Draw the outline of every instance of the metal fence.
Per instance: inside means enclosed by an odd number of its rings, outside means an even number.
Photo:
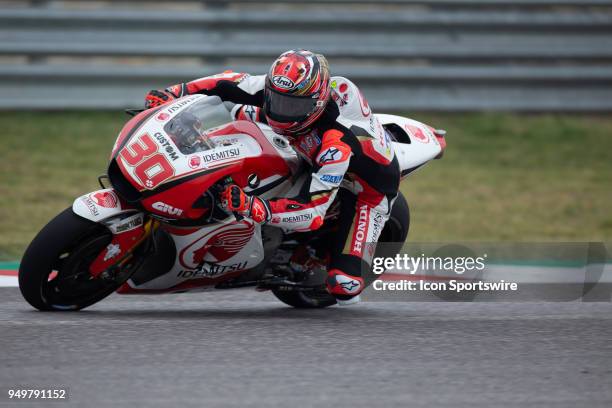
[[[7,1],[0,9],[0,109],[114,109],[141,105],[146,90],[227,70],[265,73],[273,57],[290,48],[307,48],[326,54],[335,75],[347,76],[363,88],[374,110],[429,110],[612,111],[612,0],[395,0],[369,1],[355,0],[328,1],[234,0],[160,2],[129,1],[40,1]]]

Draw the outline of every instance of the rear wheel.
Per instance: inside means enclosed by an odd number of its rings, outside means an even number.
[[[288,305],[298,308],[322,308],[330,306],[336,303],[335,298],[323,289],[319,291],[308,291],[288,290],[284,291],[273,288],[272,292],[279,300]]]
[[[410,224],[410,212],[408,202],[400,191],[394,203],[390,216],[382,231],[378,241],[380,243],[392,244],[393,249],[397,251],[393,255],[400,251],[408,235]]]
[[[78,310],[94,304],[114,292],[127,279],[134,268],[130,265],[125,265],[125,269],[120,272],[115,279],[93,278],[89,272],[90,265],[112,240],[112,235],[105,227],[76,215],[69,207],[48,223],[31,242],[24,255],[19,268],[19,287],[24,298],[34,307],[40,310]]]
[[[390,217],[382,231],[378,243],[385,243],[376,252],[376,256],[395,256],[401,249],[407,237],[410,223],[410,215],[408,203],[403,195],[399,193],[397,198],[394,203]],[[335,298],[323,289],[318,291],[284,290],[274,289],[271,291],[279,300],[288,305],[298,308],[322,308],[330,306],[336,303]],[[369,276],[363,276],[367,286],[377,277],[372,274],[368,274]]]

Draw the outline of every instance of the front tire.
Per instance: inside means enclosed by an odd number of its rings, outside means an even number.
[[[76,215],[71,208],[67,208],[47,224],[32,241],[25,252],[19,268],[19,285],[22,295],[28,303],[39,310],[50,311],[78,310],[94,304],[114,292],[123,282],[105,280],[101,278],[93,278],[89,272],[89,267],[99,254],[112,240],[112,235],[108,229],[101,225]]]

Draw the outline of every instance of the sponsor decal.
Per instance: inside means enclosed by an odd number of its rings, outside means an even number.
[[[312,220],[313,216],[314,215],[310,214],[306,213],[307,214],[303,214],[297,215],[284,217],[283,216],[281,221],[284,223],[298,223]]]
[[[265,220],[268,214],[268,212],[263,201],[259,199],[260,200],[253,200],[253,204],[251,206],[251,213],[250,218],[254,220]]]
[[[352,254],[356,255],[361,256],[363,249],[363,245],[365,240],[367,236],[368,223],[369,213],[369,207],[365,204],[359,207],[358,219],[355,233],[354,234],[353,241]]]
[[[307,135],[303,137],[302,137],[299,143],[299,147],[304,151],[308,153],[310,153],[312,149],[316,148],[317,147],[321,144],[321,140],[316,134],[312,133],[311,133]]]
[[[322,165],[323,164],[334,161],[338,160],[341,158],[342,154],[338,149],[334,147],[329,147],[324,153],[319,156],[318,163]]]
[[[201,163],[201,158],[198,156],[191,156],[189,159],[188,163],[190,168],[195,169],[200,167]]]
[[[85,205],[86,205],[92,215],[97,216],[99,216],[99,211],[96,205],[92,199],[88,197],[83,197],[82,200]]]
[[[247,181],[249,187],[254,189],[258,187],[260,185],[260,181],[257,175],[258,174],[253,173],[248,176]]]
[[[204,262],[204,257],[208,255],[213,257],[215,262],[224,262],[237,254],[248,244],[252,237],[256,226],[252,223],[245,222],[235,225],[231,224],[216,231],[212,237],[208,236],[202,237],[197,240],[183,250],[180,255],[181,259],[181,264],[187,268],[192,268]]]
[[[240,156],[240,148],[236,147],[231,148],[219,151],[213,151],[209,153],[204,154],[202,157],[205,163],[209,163],[222,160],[234,158]]]
[[[114,208],[117,206],[118,200],[117,196],[111,190],[106,192],[99,192],[92,195],[90,197],[96,204],[102,207],[109,208]]]
[[[248,117],[250,121],[254,121],[253,122],[257,120],[257,112],[254,106],[250,105],[246,105],[248,106],[245,106],[243,111],[246,117]]]
[[[221,146],[225,146],[234,145],[240,142],[240,139],[235,137],[220,136],[216,136],[218,137],[215,137],[216,142]]]
[[[280,223],[281,222],[281,218],[278,216],[273,216],[271,220],[271,223],[276,224]]]
[[[347,276],[337,274],[335,278],[337,282],[342,288],[346,293],[351,294],[359,292],[360,288],[360,282]]]
[[[341,97],[339,93],[338,94],[335,90],[331,92],[331,98],[337,103],[339,107],[342,107],[346,105],[347,103],[347,101]]]
[[[148,133],[145,133],[121,150],[120,155],[122,162],[131,167],[135,167],[134,172],[134,179],[139,182],[147,188],[151,189],[171,178],[174,174],[174,168],[164,153],[158,153],[159,147]],[[158,134],[163,140],[167,142],[163,135]],[[172,152],[175,150],[168,144]]]
[[[187,105],[192,102],[194,98],[189,98],[185,100],[181,100],[181,101],[174,104],[166,109],[165,112],[171,114],[179,110],[186,105]]]
[[[383,214],[377,211],[374,211],[374,215],[372,221],[370,225],[372,229],[372,241],[377,241],[384,226],[386,221],[385,220]],[[372,259],[374,255],[375,245],[371,244],[366,247],[368,258]]]
[[[166,152],[173,161],[176,161],[179,157],[174,148],[170,142],[162,133],[158,132],[154,134],[155,139],[159,142],[161,146]]]
[[[243,270],[247,268],[248,261],[244,262],[228,265],[203,264],[200,268],[193,270],[182,270],[178,272],[177,277],[186,279],[203,278],[210,278],[222,275],[231,272]]]
[[[169,205],[163,202],[159,201],[152,204],[152,208],[156,210],[170,215],[174,215],[178,216],[182,215],[183,211],[182,209],[176,208]]]
[[[113,258],[120,254],[122,252],[119,244],[114,244],[110,243],[107,247],[106,249],[106,253],[104,256],[103,261],[108,261],[108,260]]]
[[[334,89],[337,87],[337,81],[335,80],[334,79],[331,83],[331,88]]]
[[[340,84],[338,89],[340,93],[345,93],[348,89],[348,85],[346,83],[342,83]]]
[[[340,183],[343,177],[342,175],[334,175],[324,174],[319,177],[320,180],[324,182],[333,183],[331,184],[336,184]]]
[[[377,239],[380,234],[385,222],[381,213],[375,210],[375,214],[372,220],[372,238]]]
[[[136,228],[142,225],[144,221],[142,214],[138,214],[134,216],[121,221],[121,223],[116,224],[112,224],[110,227],[113,233],[117,234],[131,230]]]
[[[405,124],[404,126],[405,128],[412,137],[422,143],[426,144],[429,143],[429,139],[424,133],[422,129],[416,126],[409,124]]]
[[[369,126],[372,133],[375,134],[376,132],[376,130],[375,117],[372,115],[369,120]]]
[[[171,115],[166,112],[161,112],[156,116],[156,120],[163,122],[169,119]]]
[[[277,87],[281,89],[287,89],[287,90],[291,89],[295,87],[295,83],[289,78],[285,76],[279,75],[272,77],[272,83]]]

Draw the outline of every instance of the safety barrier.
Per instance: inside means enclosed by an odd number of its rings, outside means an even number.
[[[429,110],[612,111],[612,0],[423,0],[341,1],[217,0],[212,2],[194,1],[166,2],[153,6],[138,2],[39,1],[0,6],[0,109],[114,109],[141,105],[146,90],[230,69],[263,74],[273,58],[289,48],[307,48],[326,54],[336,75],[348,76],[361,87],[375,110]]]

